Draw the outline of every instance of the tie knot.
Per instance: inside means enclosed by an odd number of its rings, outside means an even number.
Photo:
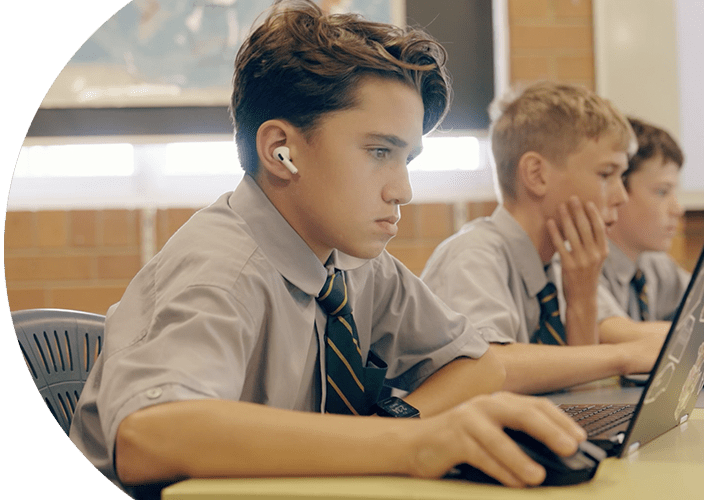
[[[317,298],[318,302],[326,313],[331,316],[337,316],[349,314],[352,312],[348,299],[346,286],[343,272],[337,269],[334,274],[328,276],[323,288]]]

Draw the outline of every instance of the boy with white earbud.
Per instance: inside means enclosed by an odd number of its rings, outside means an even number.
[[[369,22],[355,15],[325,16],[313,2],[279,3],[243,43],[236,59],[232,108],[239,154],[246,175],[238,187],[192,217],[130,283],[121,301],[108,311],[104,349],[84,388],[69,436],[108,478],[125,488],[166,483],[189,477],[224,477],[386,474],[440,478],[457,463],[469,462],[511,487],[542,482],[545,472],[504,433],[505,426],[528,432],[562,455],[572,454],[585,433],[547,400],[498,392],[504,382],[504,370],[469,322],[439,301],[418,278],[384,250],[397,231],[399,207],[412,199],[406,164],[421,152],[423,135],[434,129],[446,112],[450,93],[443,47],[420,31]],[[406,400],[376,401],[383,380],[410,393]],[[422,418],[367,418],[353,415],[402,415]]]

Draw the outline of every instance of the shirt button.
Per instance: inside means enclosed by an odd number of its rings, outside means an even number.
[[[161,396],[163,392],[161,388],[157,387],[156,388],[152,388],[146,391],[146,396],[150,399],[155,399]]]

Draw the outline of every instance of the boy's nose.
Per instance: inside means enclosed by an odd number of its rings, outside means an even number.
[[[388,203],[393,203],[399,205],[404,205],[409,203],[412,198],[412,189],[407,166],[405,165],[394,168],[394,172],[393,176],[386,185],[383,192],[384,201]]]
[[[624,204],[628,201],[628,193],[625,187],[621,178],[615,183],[615,184],[610,201],[612,206],[618,206]]]
[[[679,218],[680,217],[684,214],[684,210],[682,206],[679,202],[676,195],[674,195],[672,199],[672,201],[670,205],[670,211],[672,215]]]

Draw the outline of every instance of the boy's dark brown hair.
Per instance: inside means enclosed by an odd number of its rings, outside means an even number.
[[[303,132],[308,139],[312,137],[323,116],[329,113],[355,107],[358,87],[364,77],[375,76],[404,82],[417,90],[424,104],[423,134],[428,133],[436,127],[447,112],[451,94],[450,80],[445,68],[446,52],[442,46],[421,30],[414,28],[402,29],[392,25],[368,21],[356,14],[324,15],[319,7],[310,1],[291,0],[276,3],[263,21],[244,42],[236,58],[230,111],[235,127],[238,150],[243,169],[254,176],[257,171],[256,133],[261,124],[270,119],[284,119]]]
[[[663,129],[637,118],[629,117],[628,120],[635,133],[638,145],[637,153],[630,158],[628,167],[623,176],[624,186],[628,189],[628,179],[631,174],[639,170],[643,162],[655,157],[661,157],[663,164],[672,161],[680,168],[684,165],[684,155],[680,147],[677,142],[668,132]]]

